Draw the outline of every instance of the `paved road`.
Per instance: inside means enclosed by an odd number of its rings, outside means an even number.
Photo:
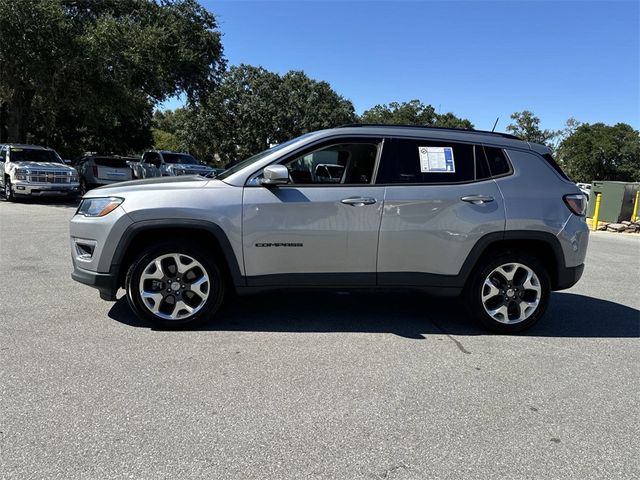
[[[574,289],[554,294],[547,317],[523,336],[487,335],[468,321],[456,301],[445,302],[413,294],[376,295],[323,293],[265,295],[242,299],[228,306],[221,318],[204,331],[156,332],[135,321],[124,302],[101,302],[93,289],[71,282],[66,223],[73,213],[71,205],[3,204],[0,212],[0,478],[63,478],[206,478],[239,479],[266,478],[378,479],[467,478],[638,478],[640,474],[640,312],[640,237],[600,233],[592,236],[585,277]]]

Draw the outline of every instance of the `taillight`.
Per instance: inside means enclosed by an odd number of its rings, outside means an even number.
[[[563,199],[570,211],[576,215],[581,216],[585,216],[586,212],[587,203],[585,195],[581,194],[571,194],[563,196]]]
[[[93,176],[96,177],[98,176],[98,167],[95,165],[92,166]]]

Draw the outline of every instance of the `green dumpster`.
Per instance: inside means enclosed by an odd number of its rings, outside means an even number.
[[[596,194],[601,193],[601,202],[599,216],[599,221],[613,223],[617,223],[626,220],[630,220],[632,213],[636,191],[640,190],[640,183],[636,182],[598,181],[593,181],[592,184],[587,213],[588,218],[593,218],[595,206]]]

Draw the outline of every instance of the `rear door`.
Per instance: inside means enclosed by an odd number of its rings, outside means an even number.
[[[502,196],[494,180],[489,177],[483,146],[456,142],[396,138],[388,142],[380,165],[376,183],[386,187],[378,250],[378,284],[383,285],[439,285],[444,276],[454,276],[459,273],[463,264],[476,242],[486,234],[505,231],[505,211]]]
[[[381,218],[384,187],[373,185],[373,173],[383,143],[380,138],[329,140],[279,161],[288,167],[291,184],[268,187],[262,186],[254,179],[244,188],[243,215],[243,245],[246,275],[249,285],[374,285],[376,280],[376,263],[378,232]]]

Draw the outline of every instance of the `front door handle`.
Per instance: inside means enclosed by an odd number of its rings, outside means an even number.
[[[478,195],[469,195],[467,196],[461,197],[461,201],[472,203],[477,205],[480,204],[488,203],[494,201],[494,198],[490,196]]]
[[[357,206],[371,205],[376,203],[376,199],[369,197],[352,197],[341,200],[341,203],[348,205]]]

